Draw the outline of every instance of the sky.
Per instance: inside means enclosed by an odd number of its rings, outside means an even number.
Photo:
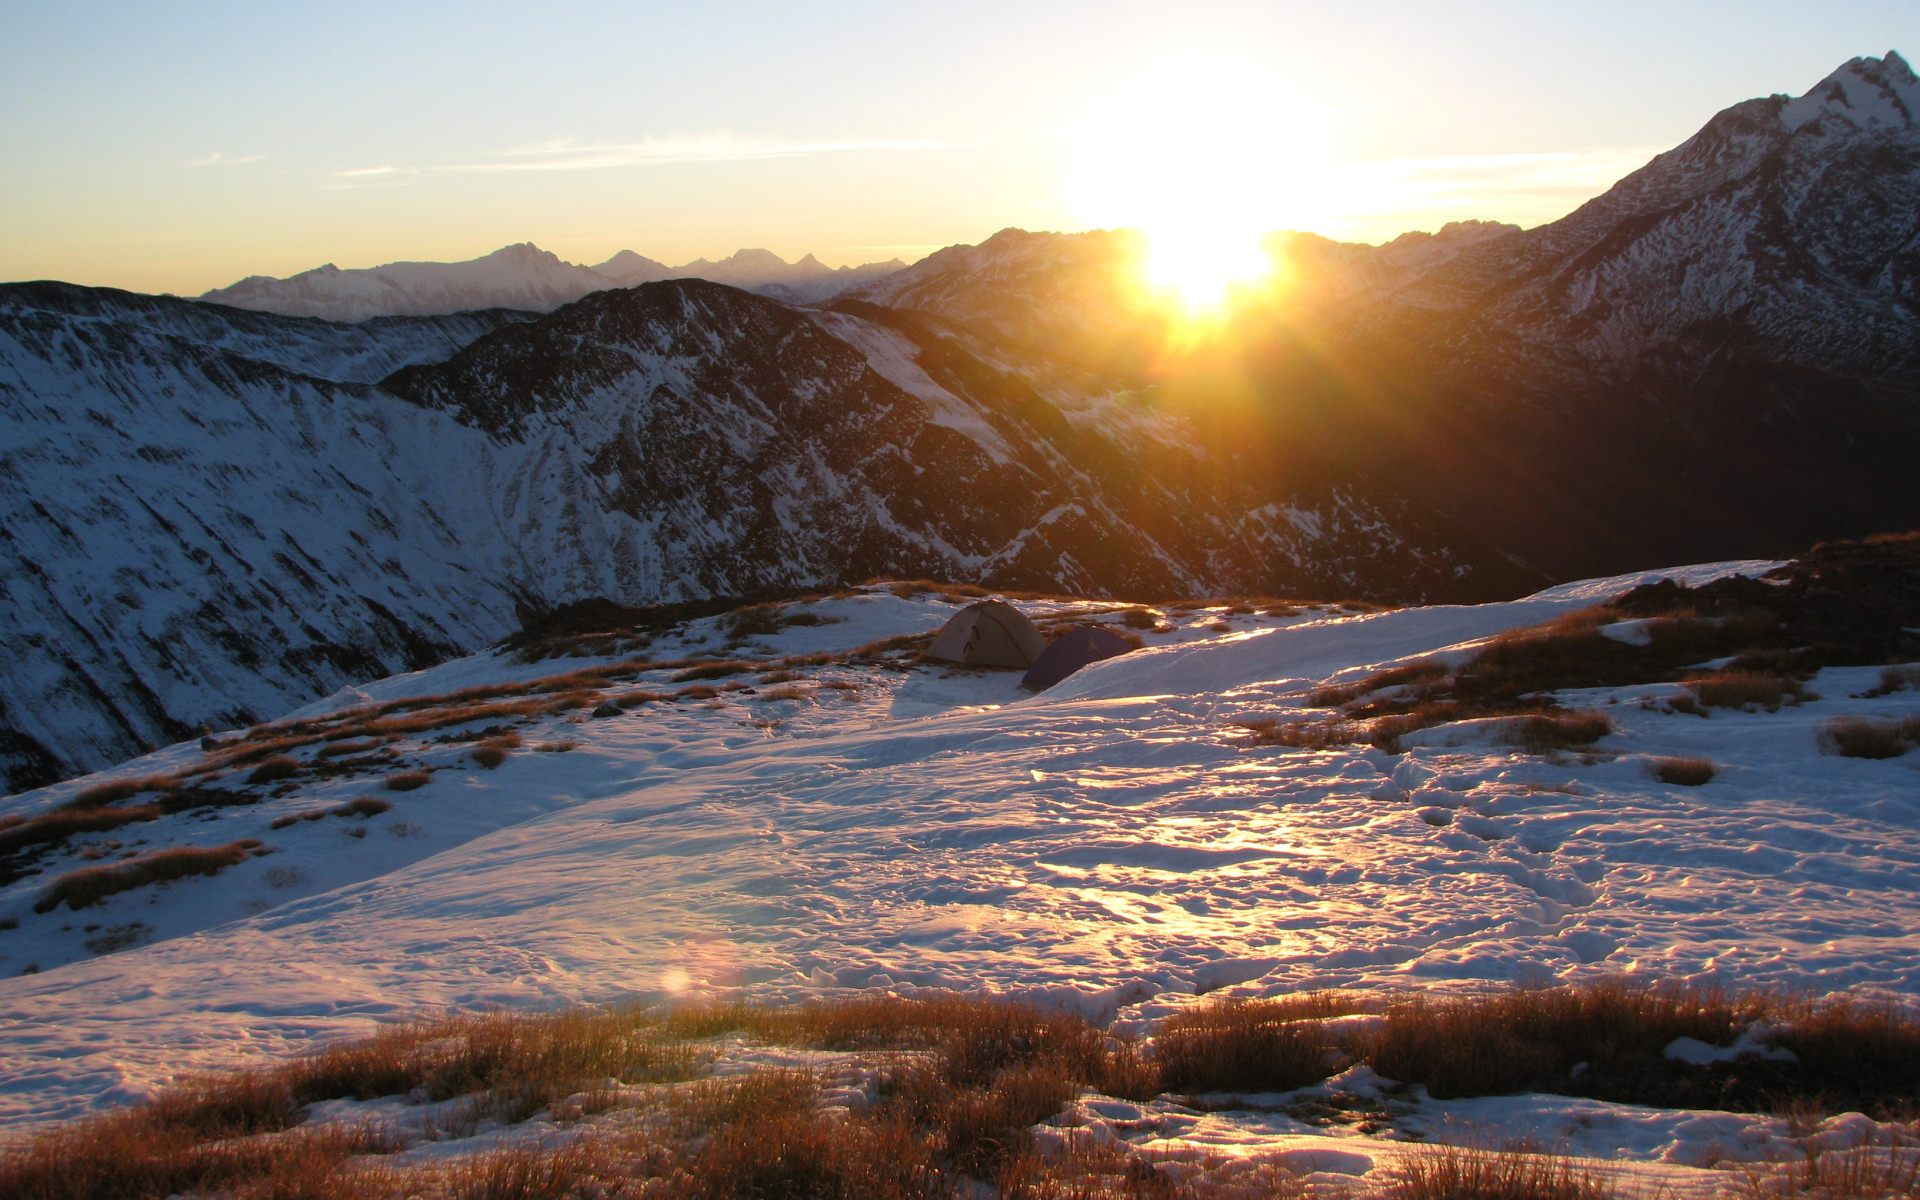
[[[1232,2],[815,0],[811,3],[212,3],[0,2],[0,281],[42,278],[190,295],[249,275],[474,257],[522,240],[588,264],[627,248],[672,264],[755,246],[838,265],[920,255],[1012,226],[1033,229],[1257,224],[1370,242],[1468,217],[1537,225],[1560,217],[1740,99],[1806,89],[1854,55],[1920,54],[1920,5],[1911,0],[1696,2]]]

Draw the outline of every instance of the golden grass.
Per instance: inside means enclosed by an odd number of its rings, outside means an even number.
[[[133,807],[110,807],[57,810],[0,828],[0,854],[8,854],[31,845],[57,842],[78,833],[109,831],[129,823],[152,821],[162,815],[162,808],[155,803]]]
[[[1448,1146],[1436,1153],[1407,1156],[1390,1174],[1386,1200],[1612,1200],[1617,1193],[1609,1183],[1562,1155]]]
[[[1920,744],[1920,716],[1892,719],[1880,719],[1856,716],[1833,717],[1825,722],[1818,737],[1821,750],[1827,754],[1868,759],[1888,759],[1902,756]]]
[[[49,913],[64,902],[72,911],[88,907],[111,895],[150,884],[196,875],[211,876],[244,860],[261,843],[255,839],[243,839],[218,847],[177,847],[150,852],[115,864],[83,868],[57,878],[35,903],[34,912]]]
[[[1364,1011],[1365,998],[1332,992],[1268,1000],[1222,1000],[1194,1006],[1164,1021],[1153,1045],[1165,1088],[1193,1092],[1241,1092],[1284,1091],[1323,1079],[1337,1068],[1344,1053],[1334,1037],[1317,1019]]]
[[[246,777],[246,782],[252,786],[295,777],[302,767],[298,761],[290,757],[281,755],[268,758],[257,765]]]
[[[470,758],[483,767],[490,770],[495,769],[504,763],[512,751],[522,745],[522,738],[517,734],[507,734],[486,739],[468,753]]]
[[[1711,707],[1776,710],[1784,705],[1796,705],[1813,696],[1797,681],[1777,674],[1758,671],[1728,669],[1688,680],[1685,685],[1701,704]]]
[[[86,810],[113,804],[144,792],[163,792],[179,786],[180,779],[175,775],[162,774],[128,780],[119,780],[93,785],[81,790],[63,804],[63,808]]]
[[[1615,984],[1392,1004],[1378,1033],[1334,1037],[1316,1019],[1353,1012],[1372,998],[1338,993],[1199,1005],[1164,1023],[1151,1061],[1078,1018],[1022,1004],[950,995],[868,997],[775,1010],[735,1004],[660,1011],[579,1009],[554,1013],[453,1015],[397,1025],[270,1068],[183,1080],[144,1105],[75,1122],[0,1147],[0,1195],[38,1200],[88,1200],[212,1193],[262,1198],[611,1197],[853,1196],[889,1200],[953,1195],[967,1178],[992,1182],[1004,1197],[1173,1197],[1226,1195],[1178,1182],[1120,1144],[1037,1155],[1030,1132],[1085,1088],[1144,1099],[1172,1080],[1194,1090],[1254,1091],[1318,1077],[1350,1056],[1417,1083],[1440,1052],[1450,1070],[1493,1072],[1578,1051],[1602,1083],[1621,1081],[1620,1064],[1657,1055],[1673,1035],[1723,1043],[1751,1017],[1795,1022],[1781,1040],[1828,1079],[1863,1068],[1912,1092],[1919,1035],[1904,1010]],[[451,1102],[442,1131],[464,1137],[485,1119],[514,1124],[544,1110],[556,1123],[552,1137],[527,1136],[484,1154],[403,1169],[365,1158],[401,1148],[379,1130],[301,1129],[301,1107],[320,1099],[401,1095]],[[1603,1200],[1607,1192],[1562,1157],[1457,1147],[1410,1159],[1386,1183],[1396,1200]],[[870,1106],[819,1111],[820,1080],[808,1071],[770,1070],[737,1077],[698,1079],[716,1049],[696,1042],[726,1033],[806,1048],[873,1051]],[[1754,1174],[1753,1200],[1827,1188],[1839,1200],[1906,1192],[1874,1159],[1845,1153]],[[1234,1181],[1232,1196],[1306,1196],[1289,1176]],[[638,1108],[636,1119],[589,1125],[584,1118],[614,1108]]]
[[[1920,1196],[1920,1149],[1910,1136],[1892,1135],[1884,1145],[1867,1145],[1838,1149],[1808,1149],[1799,1157],[1747,1168],[1735,1193],[1744,1200],[1786,1200],[1791,1197],[1818,1197],[1822,1200],[1883,1200]]]
[[[814,694],[812,689],[794,684],[786,684],[761,690],[754,698],[760,702],[793,701],[806,701]]]
[[[1709,759],[1701,757],[1661,757],[1650,760],[1649,772],[1661,782],[1681,786],[1701,786],[1712,780],[1718,772],[1717,766]]]

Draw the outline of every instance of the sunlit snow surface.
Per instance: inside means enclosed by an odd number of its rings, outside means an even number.
[[[1442,727],[1398,757],[1369,748],[1320,752],[1251,747],[1236,720],[1298,708],[1306,684],[1538,622],[1621,591],[1639,577],[1563,589],[1511,604],[1350,615],[1323,609],[1285,618],[1194,612],[1147,650],[1093,666],[1037,698],[1017,691],[1017,673],[815,667],[812,677],[856,682],[858,691],[768,702],[741,693],[593,719],[577,712],[525,731],[528,741],[573,739],[570,753],[519,752],[491,773],[461,758],[468,746],[411,744],[406,761],[444,768],[418,792],[368,793],[368,781],[317,783],[259,805],[129,827],[116,835],[206,845],[257,836],[276,851],[209,878],[123,893],[89,910],[33,915],[32,902],[63,861],[0,892],[0,916],[21,919],[0,944],[0,1119],[17,1125],[129,1100],[180,1069],[288,1051],[426,1007],[659,999],[740,987],[777,1001],[848,988],[932,986],[1045,994],[1095,1016],[1139,1024],[1217,988],[1250,995],[1347,984],[1396,988],[1494,981],[1531,984],[1619,970],[1827,990],[1851,985],[1920,992],[1914,877],[1920,854],[1920,755],[1872,762],[1819,755],[1814,729],[1835,713],[1906,714],[1920,708],[1912,691],[1861,701],[1877,670],[1827,670],[1810,684],[1823,699],[1774,714],[1671,715],[1640,708],[1649,686],[1563,696],[1608,710],[1620,728],[1594,755],[1541,759]],[[877,592],[813,606],[840,622],[783,631],[764,652],[799,653],[936,628],[956,605]],[[550,674],[604,661],[564,659],[529,666],[489,654],[365,686],[375,700]],[[87,782],[170,769],[200,755],[186,744],[98,776],[7,799],[6,813],[55,807]],[[365,794],[387,795],[395,809],[371,821],[329,818],[271,831],[270,820]],[[1648,755],[1706,755],[1724,768],[1705,788],[1667,786],[1647,774]],[[83,940],[139,921],[149,944],[90,958]],[[664,657],[720,644],[709,621],[649,652]],[[1766,563],[1672,572],[1694,580]]]

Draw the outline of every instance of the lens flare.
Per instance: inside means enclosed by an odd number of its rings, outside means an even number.
[[[1092,225],[1138,227],[1148,240],[1145,268],[1150,284],[1175,294],[1193,309],[1219,305],[1236,282],[1258,282],[1274,268],[1262,238],[1277,228],[1307,229],[1327,221],[1336,202],[1329,188],[1331,119],[1285,94],[1274,81],[1250,71],[1216,63],[1170,67],[1142,77],[1131,91],[1098,106],[1093,114],[1067,132],[1073,152],[1065,200]]]

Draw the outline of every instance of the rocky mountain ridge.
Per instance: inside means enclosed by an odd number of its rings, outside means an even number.
[[[519,243],[462,263],[398,262],[370,268],[341,269],[330,263],[284,279],[255,275],[200,295],[201,300],[264,312],[354,322],[385,316],[432,316],[494,307],[544,313],[598,291],[670,279],[701,278],[765,294],[792,303],[816,303],[885,276],[904,265],[899,259],[830,269],[809,253],[793,264],[764,249],[744,249],[718,262],[701,259],[673,268],[627,249],[594,266],[570,264],[530,243]]]
[[[1246,297],[1222,324],[1212,373],[1252,397],[1272,444],[1312,444],[1333,461],[1368,468],[1547,575],[1565,579],[1672,561],[1786,554],[1817,540],[1920,525],[1920,375],[1920,82],[1898,53],[1849,61],[1802,96],[1746,100],[1562,220],[1527,231],[1477,222],[1365,249],[1298,234],[1275,239],[1288,290]],[[987,336],[1143,386],[1163,384],[1164,316],[1127,299],[1141,247],[1128,233],[1060,235],[1007,231],[976,247],[947,248],[851,296],[937,313]]]
[[[808,311],[707,281],[678,280],[598,292],[543,317],[498,312],[340,324],[61,285],[0,285],[0,417],[4,422],[0,580],[7,630],[0,684],[0,761],[15,789],[104,765],[211,725],[223,729],[283,712],[348,684],[426,665],[509,633],[519,612],[595,595],[636,603],[827,585],[874,575],[966,579],[1034,589],[1160,595],[1247,591],[1437,594],[1464,587],[1500,590],[1507,562],[1386,490],[1233,456],[1218,432],[1144,397],[1021,360],[937,318],[860,305]]]

